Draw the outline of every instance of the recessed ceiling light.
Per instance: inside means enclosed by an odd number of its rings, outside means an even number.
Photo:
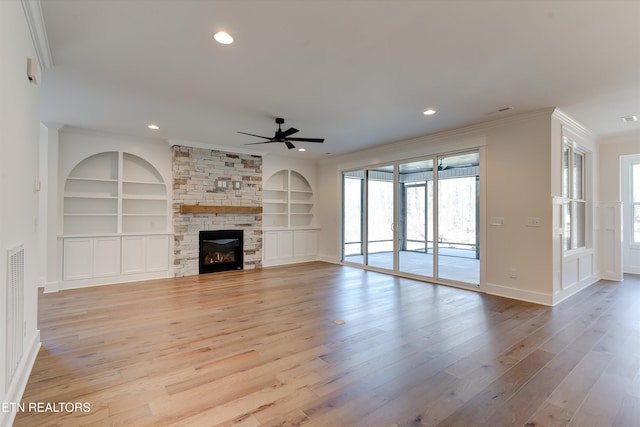
[[[622,117],[621,116],[621,120],[626,123],[628,123],[638,121],[638,116],[634,115],[630,115]]]
[[[154,130],[158,130],[159,128],[159,126],[154,124],[150,124],[149,123],[148,128]]]
[[[424,115],[434,115],[436,112],[436,110],[434,109],[428,109],[423,112]]]
[[[299,148],[298,151],[300,152],[304,152],[307,150],[304,148]]]
[[[231,44],[234,42],[234,38],[229,34],[227,32],[221,31],[216,33],[215,33],[213,37],[219,43],[224,44],[226,45]]]

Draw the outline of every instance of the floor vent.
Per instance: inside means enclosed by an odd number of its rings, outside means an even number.
[[[7,314],[5,335],[6,339],[6,387],[8,388],[16,372],[23,354],[24,326],[24,246],[22,245],[9,250],[7,254],[7,307],[6,314]]]

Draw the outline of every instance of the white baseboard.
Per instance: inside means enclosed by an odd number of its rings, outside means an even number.
[[[481,291],[487,294],[503,297],[544,305],[551,306],[554,304],[554,300],[553,296],[549,294],[531,291],[512,288],[490,283],[487,283],[481,286]]]
[[[341,263],[340,259],[336,257],[323,255],[319,255],[318,258],[319,261],[321,261],[334,264],[341,264]]]
[[[602,274],[600,278],[604,280],[615,281],[623,281],[624,279],[624,277],[622,275],[614,273],[608,273],[606,272]]]
[[[59,282],[56,290],[50,290],[53,292],[60,290],[84,288],[89,287],[123,283],[174,277],[174,270],[161,270],[163,271],[111,276],[99,277],[75,280],[63,280]],[[50,292],[47,288],[45,292]]]
[[[44,293],[51,293],[56,292],[60,290],[60,284],[59,280],[54,282],[45,282],[44,285]]]
[[[567,288],[557,292],[553,296],[553,305],[555,305],[575,294],[597,282],[601,278],[597,276],[590,276]]]
[[[262,267],[268,267],[297,264],[315,261],[319,259],[315,256],[311,256],[307,257],[285,258],[273,260],[266,260],[262,262]]]
[[[41,346],[40,335],[40,331],[36,330],[28,347],[20,362],[14,375],[13,379],[9,385],[4,402],[17,403],[21,402],[22,397],[38,353]],[[16,414],[15,412],[11,411],[8,412],[0,411],[0,427],[9,427],[13,424]]]

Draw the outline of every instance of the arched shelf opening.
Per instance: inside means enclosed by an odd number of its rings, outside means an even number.
[[[263,224],[265,228],[298,228],[311,227],[314,222],[314,201],[312,188],[306,178],[298,172],[291,170],[280,170],[266,180],[263,190]]]

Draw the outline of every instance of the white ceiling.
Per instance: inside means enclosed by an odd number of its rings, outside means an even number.
[[[624,124],[619,117],[640,113],[640,1],[352,1],[265,1],[143,0],[113,1],[43,0],[42,9],[54,65],[43,71],[42,100],[42,121],[145,137],[182,140],[312,158],[355,150],[541,108],[558,107],[602,137],[640,131],[640,122]],[[242,131],[271,137],[276,129],[274,117],[285,117],[284,129],[292,126],[301,130],[295,137],[325,137],[325,144],[298,143],[309,151],[300,154],[278,143],[245,146],[261,140],[235,132]],[[210,35],[221,28],[235,35],[236,43],[226,46],[215,43]],[[439,111],[433,117],[421,114],[429,106]],[[145,127],[154,122],[162,128],[154,132]],[[507,113],[496,112],[504,106],[514,107]]]

